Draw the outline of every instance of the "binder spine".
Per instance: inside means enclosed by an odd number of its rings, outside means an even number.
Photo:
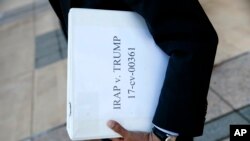
[[[73,44],[72,39],[73,39],[72,36],[73,34],[71,32],[73,27],[71,22],[74,18],[71,13],[72,12],[69,12],[69,20],[70,18],[68,25],[68,56],[67,65],[71,65],[67,67],[67,130],[70,137],[72,139],[74,138],[73,131],[74,130],[73,123],[74,120],[72,119],[74,118],[73,113],[73,109],[72,107],[74,106],[73,97],[74,97],[73,94],[73,80],[72,65],[73,61],[72,60],[72,48],[73,50],[72,42]],[[71,11],[73,10],[69,10]]]

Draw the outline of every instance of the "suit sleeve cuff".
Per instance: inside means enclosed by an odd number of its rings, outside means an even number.
[[[167,134],[165,135],[178,136],[179,136],[179,134],[165,129],[159,127],[155,125],[153,126],[155,127],[159,130],[165,133]]]

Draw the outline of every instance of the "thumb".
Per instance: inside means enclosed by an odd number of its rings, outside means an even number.
[[[113,120],[109,120],[107,124],[109,127],[110,128],[114,131],[119,134],[123,137],[126,137],[128,133],[128,131],[124,128],[117,122]]]

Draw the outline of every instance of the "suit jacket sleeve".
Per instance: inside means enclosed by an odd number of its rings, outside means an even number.
[[[72,1],[66,0],[49,0],[52,1],[57,1],[61,6],[68,7],[81,7],[106,9],[129,10],[137,12],[144,17],[151,33],[159,47],[167,54],[170,56],[169,64],[166,72],[165,79],[154,118],[153,123],[160,127],[180,134],[186,136],[197,136],[202,134],[204,125],[207,105],[207,94],[217,46],[218,40],[216,33],[205,13],[197,0],[115,0],[76,0]],[[60,16],[67,29],[67,16],[69,8],[62,10],[64,17]]]
[[[157,108],[153,121],[154,124],[160,127],[180,134],[186,136],[198,136],[202,134],[204,125],[207,108],[207,96],[211,74],[215,57],[218,40],[216,33],[214,29],[198,1],[194,0],[146,0],[136,5],[134,10],[141,14],[145,19],[152,34],[156,42],[161,49],[170,56],[169,64],[166,73],[165,81],[162,89]]]

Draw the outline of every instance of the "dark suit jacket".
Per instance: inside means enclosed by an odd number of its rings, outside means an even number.
[[[173,131],[185,136],[198,136],[202,134],[204,125],[207,106],[207,94],[217,46],[218,40],[217,35],[214,29],[202,8],[197,0],[50,0],[51,4],[60,20],[65,33],[67,33],[67,22],[69,9],[72,7],[88,8],[135,11],[144,17],[151,33],[159,47],[167,54],[170,56],[169,64],[166,72],[166,76],[155,115],[154,116],[153,123],[158,126],[167,130]]]

